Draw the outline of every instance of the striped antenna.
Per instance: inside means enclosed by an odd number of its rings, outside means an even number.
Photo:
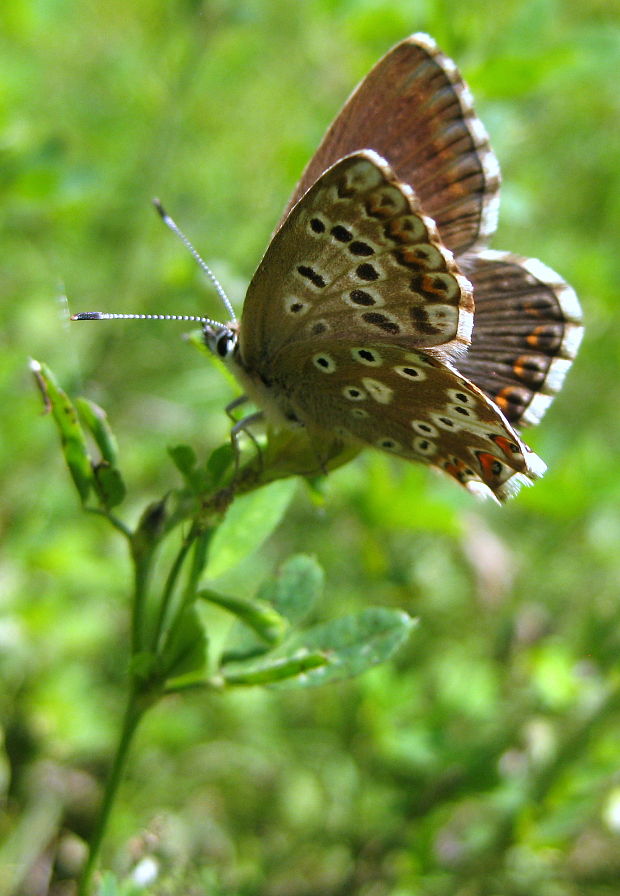
[[[231,304],[223,288],[215,275],[205,262],[189,240],[165,210],[159,199],[155,198],[153,204],[168,228],[179,237],[204,272],[211,281],[224,305],[232,321],[236,323],[236,317]]]
[[[218,329],[227,327],[220,322],[205,316],[191,315],[159,314],[117,313],[92,311],[78,313],[71,316],[70,320],[116,320],[120,319],[129,320],[173,320],[195,322],[212,326]],[[220,282],[189,240],[165,210],[159,199],[155,198],[152,203],[168,228],[178,236],[192,255],[200,267],[210,280],[215,288],[229,315],[233,324],[236,324],[236,317],[232,306]]]
[[[204,316],[190,315],[160,314],[116,313],[93,311],[77,313],[71,316],[70,320],[115,320],[119,319],[136,320],[175,320],[197,322],[211,325],[217,328],[225,326],[219,322]]]

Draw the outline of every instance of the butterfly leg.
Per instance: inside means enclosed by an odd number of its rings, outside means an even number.
[[[235,461],[235,478],[239,470],[241,453],[238,438],[240,433],[244,432],[252,442],[256,450],[259,462],[259,467],[262,467],[262,452],[259,444],[249,427],[254,423],[264,419],[263,413],[259,411],[236,420],[230,412],[247,401],[247,397],[243,396],[226,407],[226,411],[229,417],[235,422],[230,431],[230,435]]]
[[[244,430],[245,418],[237,419],[233,412],[239,407],[248,402],[248,397],[245,395],[241,395],[228,404],[225,408],[225,412],[234,425],[231,430],[231,438],[236,460],[236,469],[238,469],[239,463],[240,451],[237,437],[239,433]],[[260,453],[260,450],[253,435],[248,430],[247,435],[254,443],[258,453]]]
[[[228,404],[225,408],[225,412],[234,423],[238,422],[237,421],[232,412],[237,408],[241,406],[249,400],[247,395],[241,395]]]

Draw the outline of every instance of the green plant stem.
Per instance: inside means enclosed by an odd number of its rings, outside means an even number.
[[[128,755],[132,740],[139,722],[142,716],[150,704],[140,700],[132,687],[125,712],[117,749],[106,785],[102,802],[94,831],[90,840],[88,858],[81,877],[78,889],[78,896],[88,896],[90,889],[93,874],[97,864],[102,842],[105,835],[110,815],[126,765]]]
[[[127,539],[131,539],[132,534],[130,529],[117,517],[108,511],[97,507],[85,507],[84,510],[89,513],[96,515],[102,516],[109,521],[111,525],[124,535]]]
[[[190,531],[183,541],[168,575],[162,595],[159,607],[158,615],[152,640],[153,648],[155,651],[157,648],[175,586],[186,556],[195,540],[197,533],[194,526]]]
[[[134,555],[135,568],[134,579],[134,596],[132,610],[132,656],[134,656],[142,650],[144,639],[144,617],[147,594],[147,586],[150,569],[150,558],[138,557]]]
[[[194,543],[194,553],[188,579],[187,590],[193,594],[197,591],[198,582],[207,562],[211,540],[215,531],[215,526],[201,531]]]
[[[210,541],[213,535],[214,528],[203,530],[197,525],[193,525],[189,533],[185,538],[172,567],[165,586],[160,605],[158,618],[153,640],[153,648],[155,652],[162,649],[161,638],[166,617],[176,581],[188,552],[190,548],[194,546],[194,554],[183,599],[179,604],[166,632],[166,640],[168,644],[174,635],[181,620],[187,604],[195,600],[196,596],[197,583],[206,563]]]

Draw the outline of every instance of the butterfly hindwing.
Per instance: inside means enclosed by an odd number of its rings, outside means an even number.
[[[250,285],[244,307],[239,348],[245,366],[266,373],[265,367],[290,342],[303,343],[320,338],[369,340],[373,336],[406,338],[409,345],[434,346],[455,342],[467,344],[471,330],[473,309],[470,285],[457,268],[450,252],[442,246],[432,221],[424,215],[413,191],[398,181],[388,165],[375,153],[367,150],[342,159],[321,176],[291,213],[272,241]]]
[[[560,276],[536,259],[525,258],[505,252],[489,250],[461,257],[460,262],[474,286],[476,307],[472,342],[466,354],[456,361],[457,368],[498,404],[510,422],[522,426],[538,423],[562,385],[564,378],[574,359],[583,333],[581,309],[575,293]]]
[[[335,433],[345,441],[358,441],[400,457],[430,464],[451,475],[474,493],[505,499],[522,484],[541,476],[545,465],[522,441],[495,405],[476,387],[449,365],[424,352],[382,342],[345,345],[332,341],[322,343],[317,340],[310,357],[306,359],[301,370],[297,370],[298,359],[293,349],[284,350],[279,357],[278,375],[300,420],[305,422],[319,447],[326,433]]]
[[[287,208],[287,212],[324,172],[339,159],[360,149],[372,149],[385,158],[401,181],[412,185],[426,213],[434,219],[444,244],[456,254],[489,239],[496,227],[500,177],[498,164],[483,126],[474,111],[471,95],[454,62],[444,55],[428,35],[416,33],[391,49],[357,87],[330,128],[304,172]]]

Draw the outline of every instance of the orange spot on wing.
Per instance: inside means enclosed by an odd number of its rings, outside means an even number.
[[[504,469],[503,463],[495,456],[487,452],[479,451],[476,454],[480,464],[485,482],[498,482]]]
[[[518,445],[502,435],[494,435],[490,437],[498,446],[504,455],[510,460],[519,450]]]

